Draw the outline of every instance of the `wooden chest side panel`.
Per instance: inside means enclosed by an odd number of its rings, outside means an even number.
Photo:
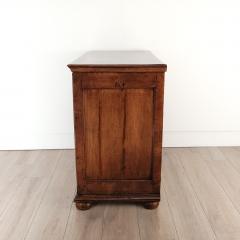
[[[122,90],[101,90],[100,101],[100,147],[101,151],[102,171],[102,179],[120,179],[122,176],[122,167],[123,151],[122,153],[123,145],[123,132],[124,106],[122,94]]]
[[[141,75],[135,74],[122,74],[116,73],[112,74],[100,73],[96,77],[101,76],[101,81],[98,82],[99,86],[94,84],[95,80],[87,87],[82,85],[84,81],[96,76],[89,73],[74,73],[74,101],[75,123],[76,150],[78,187],[78,194],[115,194],[116,192],[125,194],[141,193],[141,192],[158,194],[160,185],[161,154],[162,134],[163,92],[164,74],[145,74]],[[106,87],[105,78],[109,80]]]
[[[153,89],[126,89],[122,90],[118,89],[88,89],[83,91],[84,126],[85,140],[84,142],[86,167],[86,179],[112,180],[129,179],[135,180],[140,179],[151,179],[152,161],[152,144],[153,112]]]
[[[126,179],[151,179],[152,151],[152,139],[153,117],[153,89],[126,89],[125,124],[125,139],[124,143],[125,161],[125,173],[124,175]]]
[[[123,142],[123,125],[124,111],[122,94],[121,90],[88,89],[83,91],[84,122],[85,142],[86,177],[89,179],[121,179],[122,174]]]

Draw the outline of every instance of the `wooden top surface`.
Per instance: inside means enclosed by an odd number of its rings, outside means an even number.
[[[69,68],[74,67],[162,67],[166,68],[166,65],[164,64],[149,51],[89,51],[68,65]]]

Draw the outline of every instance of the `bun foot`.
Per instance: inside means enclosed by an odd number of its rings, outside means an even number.
[[[76,202],[76,208],[80,210],[87,210],[91,208],[92,204],[88,202]]]
[[[159,206],[159,202],[145,202],[147,203],[143,203],[145,204],[143,205],[145,209],[155,209]]]

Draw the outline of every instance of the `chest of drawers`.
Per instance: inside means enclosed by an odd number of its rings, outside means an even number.
[[[160,200],[161,163],[162,145],[163,100],[164,92],[164,74],[166,70],[166,65],[162,63],[148,51],[93,51],[87,53],[67,66],[72,70],[73,83],[74,117],[76,156],[77,190],[77,194],[75,198],[76,206],[81,210],[89,209],[93,203],[101,201],[121,201],[140,202],[147,208],[156,208]]]

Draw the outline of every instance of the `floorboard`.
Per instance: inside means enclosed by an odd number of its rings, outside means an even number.
[[[240,240],[240,147],[215,147],[213,148],[164,148],[162,170],[162,177],[161,200],[159,208],[154,210],[146,210],[142,206],[133,204],[119,204],[107,203],[95,205],[89,211],[81,211],[77,210],[73,201],[76,189],[74,150],[45,150],[23,151],[0,151],[0,240],[111,240],[226,240]]]
[[[194,149],[172,149],[179,158],[194,189],[213,230],[219,240],[235,240],[240,239],[240,216],[238,212],[216,179],[213,175],[208,166],[201,155]],[[216,162],[216,167],[219,168],[221,167]],[[208,155],[208,159],[212,156]],[[219,160],[217,156],[217,161]]]
[[[73,151],[63,151],[61,155],[53,175],[46,190],[45,194],[41,201],[38,211],[35,216],[32,222],[31,227],[25,238],[27,240],[49,240],[56,240],[63,239],[69,216],[73,198],[74,198],[76,186],[75,181],[75,168],[73,158],[74,158]]]
[[[147,210],[142,207],[138,207],[138,218],[140,234],[140,239],[143,240],[157,240],[161,239],[166,240],[177,240],[179,239],[177,234],[175,225],[167,199],[165,188],[165,187],[162,183],[161,200],[160,204],[157,209],[153,210],[145,211]]]
[[[108,204],[104,212],[104,217],[102,240],[113,240],[111,239],[118,240],[140,240],[138,224],[137,215],[137,206],[133,204]]]
[[[215,239],[215,235],[204,212],[191,184],[190,183],[179,160],[177,155],[175,153],[178,149],[167,149],[164,153],[164,158],[162,170],[163,184],[165,187],[167,196],[173,216],[179,238],[179,239],[184,240],[211,240]]]
[[[105,205],[101,204],[91,207],[91,211],[81,211],[81,212],[77,209],[76,208],[74,203],[73,202],[70,215],[67,226],[66,231],[64,238],[64,240],[70,240],[68,239],[75,240],[85,239],[88,240],[99,240],[102,238],[103,222],[103,217],[104,213]]]
[[[240,174],[228,160],[221,150],[218,148],[210,148],[204,149],[206,148],[202,149],[199,149],[198,151],[200,155],[201,159],[204,159],[215,178],[233,204],[239,213],[240,213],[240,184],[235,184],[240,181]],[[240,153],[239,156],[240,158]]]

